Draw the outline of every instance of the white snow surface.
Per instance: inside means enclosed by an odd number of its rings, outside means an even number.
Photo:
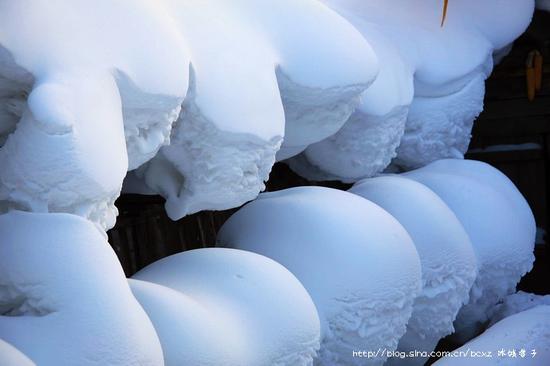
[[[157,285],[132,282],[133,289],[149,314],[159,334],[167,360],[167,365],[221,365],[294,366],[311,365],[319,347],[320,331],[319,319],[314,303],[300,282],[284,267],[268,258],[249,252],[220,248],[210,248],[184,252],[163,259],[150,265],[136,274],[134,279],[151,282]]]
[[[534,8],[534,1],[494,0],[480,2],[471,0],[449,4],[448,15],[445,25],[441,28],[442,4],[439,0],[419,1],[399,0],[390,2],[382,0],[321,0],[341,14],[359,29],[372,46],[380,61],[380,72],[376,80],[363,96],[361,106],[337,134],[308,148],[303,156],[288,162],[292,169],[307,178],[317,180],[321,177],[351,182],[380,173],[397,154],[396,164],[405,169],[417,168],[438,159],[463,157],[469,143],[473,122],[483,108],[484,80],[491,72],[493,65],[493,53],[505,49],[528,27]],[[414,89],[414,98],[407,120],[407,111]],[[406,111],[396,119],[398,109]],[[404,133],[400,148],[395,150]],[[375,144],[381,140],[386,144]]]
[[[222,1],[132,0],[86,2],[62,0],[56,3],[26,0],[1,3],[0,60],[0,159],[0,206],[36,212],[68,212],[90,219],[103,231],[113,226],[117,212],[113,202],[119,194],[125,171],[139,168],[133,177],[167,198],[167,210],[173,219],[205,209],[228,209],[254,198],[262,189],[275,160],[289,158],[308,148],[297,164],[304,175],[314,174],[351,181],[379,173],[395,155],[414,88],[415,97],[397,163],[412,168],[442,156],[461,156],[467,144],[472,120],[481,107],[482,80],[490,70],[492,52],[507,47],[528,24],[534,1],[489,0],[480,5],[470,0],[451,5],[446,26],[440,28],[440,4],[435,0],[422,2],[369,0],[325,0],[333,10],[316,0]],[[373,83],[361,100],[359,96]]]
[[[489,317],[491,308],[507,295],[515,292],[515,288],[521,277],[531,269],[534,261],[533,253],[536,233],[533,215],[524,199],[515,186],[501,173],[487,164],[462,160],[443,160],[403,175],[417,181],[433,190],[451,208],[463,225],[470,238],[478,259],[479,273],[470,293],[470,302],[462,308],[455,322],[455,336],[458,341],[467,341],[477,334]]]
[[[506,47],[524,32],[531,20],[534,9],[534,1],[495,0],[479,2],[474,0],[461,1],[449,4],[448,15],[444,26],[438,31],[434,17],[441,17],[441,3],[434,0],[420,3],[425,7],[432,7],[422,13],[427,16],[421,26],[426,28],[426,21],[431,29],[422,30],[428,32],[418,43],[416,52],[413,57],[418,62],[415,74],[415,99],[411,107],[404,137],[395,163],[407,169],[416,168],[439,159],[463,157],[469,143],[473,123],[483,108],[484,80],[491,72],[493,65],[493,53]],[[419,20],[410,3],[408,9],[401,7],[406,17]],[[409,43],[406,31],[403,44]]]
[[[518,292],[510,295],[505,298],[498,304],[492,310],[490,325],[510,316],[538,306],[545,305],[550,306],[550,295],[545,296],[528,293],[519,290]]]
[[[237,317],[230,314],[217,314],[206,306],[186,294],[167,287],[144,281],[130,279],[129,282],[134,294],[147,313],[153,324],[161,342],[166,366],[193,365],[219,365],[236,366],[248,364],[251,360],[247,356],[247,347],[242,324],[238,322]]]
[[[455,215],[439,197],[425,186],[412,180],[397,176],[382,176],[357,182],[349,191],[375,203],[387,211],[402,224],[413,240],[422,265],[422,293],[415,299],[412,316],[407,325],[407,332],[400,341],[398,350],[403,352],[414,351],[432,352],[440,339],[454,332],[453,323],[459,310],[469,299],[469,293],[477,274],[477,260],[470,240],[462,225]],[[419,357],[405,359],[391,358],[387,364],[412,365],[423,365],[427,360]]]
[[[455,351],[457,356],[444,358],[433,364],[437,366],[458,365],[464,365],[466,361],[468,365],[508,365],[545,366],[550,364],[550,306],[539,306],[508,317],[495,324],[482,334]],[[508,350],[515,350],[516,358],[508,355]],[[492,353],[491,359],[478,355]],[[502,349],[506,352],[504,357],[498,355]],[[526,352],[522,358],[519,353],[522,349]],[[471,357],[472,353],[477,353],[478,357]],[[531,353],[535,350],[535,356]]]
[[[38,365],[79,365],[86,366],[121,365],[135,365],[154,366],[163,365],[163,356],[159,340],[149,319],[132,294],[119,262],[112,249],[92,223],[77,216],[66,214],[41,214],[14,211],[0,216],[0,315],[0,338],[8,342],[32,359]]]
[[[511,180],[499,170],[484,162],[467,159],[443,159],[430,164],[429,171],[447,174],[456,174],[476,180],[498,191],[513,207],[514,212],[523,223],[525,229],[530,233],[528,237],[536,236],[536,224],[534,216],[528,203]]]
[[[411,104],[404,134],[397,150],[397,156],[393,163],[403,168],[410,169],[421,167],[439,159],[450,158],[463,158],[469,146],[474,121],[483,109],[483,102],[485,91],[485,73],[479,73],[468,82],[468,84],[455,93],[443,97],[416,96]]]
[[[287,162],[291,168],[304,177],[315,180],[332,180],[355,181],[360,178],[372,176],[386,168],[396,155],[396,151],[404,132],[409,106],[413,97],[413,72],[405,63],[400,53],[391,40],[384,36],[382,32],[376,24],[367,22],[351,14],[345,14],[346,18],[356,26],[370,43],[381,62],[380,71],[374,82],[361,97],[361,103],[346,123],[337,133],[322,141],[311,145],[299,156]]]
[[[23,354],[18,350],[11,345],[7,343],[0,339],[0,364],[3,366],[35,366],[35,363],[31,361],[28,357]]]
[[[261,194],[258,199],[246,205],[229,219],[219,232],[218,241],[220,245],[253,251],[278,261],[292,272],[302,283],[311,295],[320,314],[322,335],[321,350],[315,365],[330,365],[383,364],[384,358],[366,360],[352,357],[352,350],[376,350],[380,347],[394,350],[405,330],[412,311],[412,305],[421,288],[420,262],[413,243],[406,231],[393,217],[376,205],[351,193],[321,187],[300,187],[281,191]]]
[[[296,154],[310,144],[334,134],[345,122],[359,101],[359,96],[373,80],[378,70],[377,60],[370,46],[357,30],[340,16],[315,0],[256,1],[246,0],[227,2],[219,0],[181,2],[172,0],[163,0],[175,16],[189,45],[192,65],[190,89],[181,114],[172,132],[170,145],[163,148],[155,159],[136,173],[150,188],[167,198],[167,212],[174,219],[205,209],[221,210],[235,207],[255,198],[264,188],[277,152],[283,143],[282,155]]]
[[[119,192],[128,167],[133,168],[154,156],[162,144],[166,143],[170,126],[177,116],[188,86],[188,71],[189,60],[183,39],[174,27],[174,23],[165,10],[149,0],[96,1],[92,2],[62,0],[57,2],[24,0],[1,2],[0,8],[0,94],[2,105],[0,128],[4,143],[0,150],[0,200],[5,202],[4,206],[36,212],[64,212],[76,214],[92,220],[102,229],[112,228],[117,213],[113,203]]]
[[[361,178],[374,176],[385,169],[396,155],[396,151],[403,135],[408,111],[408,107],[397,107],[396,109],[384,116],[367,115],[357,110],[339,132],[323,141],[309,146],[304,153],[286,161],[293,171],[306,178],[315,181],[338,180],[345,182],[354,182]]]

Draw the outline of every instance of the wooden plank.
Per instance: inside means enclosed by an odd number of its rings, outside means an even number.
[[[509,136],[542,135],[550,133],[550,115],[526,116],[510,117],[506,117],[498,119],[488,119],[483,115],[475,122],[473,132],[475,136],[485,135],[490,136]]]
[[[494,165],[500,163],[504,162],[517,163],[526,163],[530,161],[542,161],[544,156],[544,150],[516,150],[514,151],[507,151],[485,152],[468,152],[465,156],[469,159],[484,161]]]
[[[550,115],[550,96],[542,96],[537,98],[531,102],[526,99],[516,99],[512,101],[506,100],[495,100],[485,106],[485,110],[481,114],[480,118],[487,119],[499,119],[522,118],[530,116],[546,116]]]
[[[526,83],[526,75],[514,76],[516,75],[504,78],[489,78],[486,83],[486,101],[501,100],[506,100],[523,99],[527,98]],[[543,82],[541,91],[537,92],[536,98],[550,96],[550,74],[544,74],[542,82]]]

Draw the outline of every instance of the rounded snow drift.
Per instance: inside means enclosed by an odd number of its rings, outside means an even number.
[[[9,344],[0,339],[0,365],[5,366],[36,366],[34,362],[33,362],[26,356],[18,350]]]
[[[260,195],[259,199],[245,206],[230,218],[222,228],[217,239],[221,245],[254,251],[278,261],[291,271],[304,285],[312,297],[320,314],[323,337],[318,365],[329,365],[382,364],[386,359],[382,357],[368,360],[352,356],[354,350],[376,351],[380,348],[395,349],[400,338],[405,332],[406,324],[411,315],[413,302],[420,290],[421,283],[420,264],[416,250],[408,234],[393,217],[376,205],[358,196],[338,190],[316,187],[301,187]]]
[[[171,256],[154,263],[137,273],[134,278],[163,286],[168,289],[156,288],[146,285],[133,286],[139,298],[145,301],[145,306],[158,330],[169,360],[179,361],[186,357],[200,357],[200,365],[219,365],[220,359],[211,359],[212,355],[199,352],[194,356],[184,355],[178,347],[193,349],[193,343],[202,340],[209,343],[201,345],[199,349],[206,350],[214,339],[206,339],[208,327],[214,327],[220,337],[231,339],[231,343],[216,351],[224,354],[232,364],[267,366],[275,365],[286,366],[310,365],[319,347],[320,329],[319,318],[314,304],[307,292],[297,279],[284,267],[270,259],[253,253],[230,249],[211,248],[189,251]],[[197,335],[189,333],[192,338],[182,338],[187,344],[174,344],[170,334],[185,335],[189,330],[169,326],[170,319],[182,326],[194,328],[204,321],[203,330]],[[182,304],[194,302],[190,310],[199,317],[188,323],[191,313],[186,315],[179,314],[177,302]],[[175,293],[180,294],[188,299],[176,298]],[[233,350],[228,347],[234,347],[233,354],[227,353]],[[155,293],[165,293],[159,297]]]
[[[431,163],[427,169],[431,172],[436,172],[446,174],[456,174],[476,180],[499,191],[503,197],[507,200],[514,206],[514,210],[517,215],[525,224],[525,228],[531,230],[533,235],[536,235],[536,223],[531,209],[526,200],[509,178],[499,170],[484,162],[474,160],[462,159],[444,159]]]
[[[492,311],[490,325],[491,325],[503,319],[515,314],[528,310],[537,306],[546,305],[550,306],[550,295],[540,295],[518,291],[518,292],[508,296],[499,303]]]
[[[508,365],[545,366],[550,364],[550,306],[542,305],[506,318],[492,326],[482,334],[455,351],[464,357],[446,357],[433,364],[439,366],[464,365],[466,360],[467,364],[472,366],[483,365]],[[486,355],[491,352],[491,359]]]
[[[147,313],[153,324],[161,342],[166,366],[195,365],[207,366],[212,365],[236,366],[250,364],[251,359],[247,359],[247,349],[244,339],[244,334],[241,323],[229,316],[223,317],[184,293],[154,283],[130,279],[129,283],[134,294]]]
[[[413,313],[407,327],[407,332],[400,341],[398,350],[406,352],[416,350],[429,353],[434,350],[439,340],[454,331],[453,323],[460,308],[468,301],[470,289],[474,282],[477,274],[477,260],[469,238],[462,225],[455,215],[439,197],[425,186],[415,181],[397,176],[382,176],[358,182],[350,191],[377,204],[395,217],[408,232],[413,240],[421,261],[423,290],[414,302]],[[406,359],[392,358],[387,362],[412,365],[423,365],[427,359],[419,357]]]
[[[393,163],[406,169],[416,169],[439,159],[452,158],[463,158],[469,146],[474,121],[482,111],[485,92],[485,74],[481,72],[461,89],[453,94],[436,97],[430,96],[424,97],[416,95],[410,107],[404,134],[397,152],[397,156]]]
[[[469,236],[478,260],[479,273],[470,293],[470,302],[461,309],[455,323],[457,341],[464,342],[476,335],[488,319],[490,309],[501,299],[515,290],[516,285],[524,274],[531,270],[534,259],[533,252],[536,232],[524,215],[529,215],[526,208],[518,210],[519,203],[523,198],[511,182],[507,182],[488,165],[478,165],[479,171],[466,168],[471,162],[455,161],[454,171],[443,172],[442,164],[436,163],[403,175],[430,187],[451,208],[461,222]],[[486,174],[479,173],[484,169]],[[457,168],[462,164],[466,167]],[[464,172],[470,170],[469,174]]]
[[[311,145],[299,156],[288,161],[289,166],[300,175],[312,180],[338,180],[353,182],[363,178],[371,177],[384,170],[396,156],[396,152],[404,132],[408,113],[408,109],[414,95],[413,71],[406,63],[393,41],[383,33],[378,26],[357,16],[357,12],[347,8],[358,4],[328,0],[327,3],[338,11],[359,30],[372,47],[381,62],[379,72],[375,80],[361,96],[361,103],[342,128],[327,139]]]
[[[320,181],[327,180],[339,180],[345,182],[354,182],[360,179],[374,176],[384,170],[396,155],[396,150],[403,134],[407,115],[407,107],[397,107],[384,116],[370,115],[357,110],[336,134],[318,143],[310,145],[303,153],[286,161],[290,168],[299,175],[308,179]]]
[[[39,214],[14,211],[0,216],[0,277],[2,281],[0,294],[0,337],[19,349],[39,365],[124,366],[131,365],[158,366],[164,363],[160,342],[151,322],[132,294],[123,271],[115,254],[102,235],[92,223],[77,216],[65,214]]]

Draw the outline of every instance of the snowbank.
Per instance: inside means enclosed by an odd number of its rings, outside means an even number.
[[[370,45],[349,22],[316,0],[293,0],[271,1],[282,9],[274,11],[272,6],[263,6],[261,21],[269,27],[270,43],[275,45],[280,55],[277,72],[286,119],[285,138],[278,160],[291,156],[313,143],[318,142],[336,133],[344,124],[358,105],[360,96],[374,80],[378,72],[378,60]],[[250,18],[259,16],[249,12]]]
[[[420,25],[420,34],[424,36],[416,44],[417,50],[410,49],[409,34],[404,32],[399,41],[411,50],[410,54],[417,66],[415,74],[415,98],[412,103],[406,130],[395,164],[405,168],[416,168],[442,158],[456,158],[463,157],[469,143],[471,130],[475,119],[483,109],[484,87],[484,79],[492,72],[493,62],[493,53],[506,48],[525,31],[530,22],[534,9],[534,1],[494,0],[481,2],[470,0],[449,4],[448,15],[444,27],[437,29],[441,13],[441,3],[435,0],[423,2],[423,16],[419,17],[412,8],[407,9],[392,2],[392,6],[402,7],[404,16],[416,22],[416,26]],[[417,2],[408,6],[419,6]]]
[[[394,350],[405,329],[412,311],[412,304],[420,290],[420,263],[412,241],[401,225],[385,211],[368,201],[350,193],[320,187],[301,187],[282,191],[262,194],[259,198],[241,209],[228,220],[219,233],[218,241],[221,245],[254,251],[276,260],[287,268],[303,283],[315,302],[321,318],[322,342],[318,365],[346,365],[365,364],[365,358],[352,358],[352,351],[376,351],[379,347]],[[386,360],[381,358],[367,360],[368,364],[380,365]]]
[[[116,255],[93,225],[80,217],[66,214],[39,214],[14,211],[0,216],[0,315],[0,338],[5,340],[26,354],[39,365],[80,365],[84,366],[131,365],[157,366],[164,364],[160,343],[151,322],[132,294]]]
[[[35,364],[26,356],[9,344],[0,339],[0,364],[4,366],[35,366]]]
[[[443,159],[430,164],[429,171],[446,174],[456,174],[476,180],[500,192],[501,196],[513,206],[513,210],[518,219],[522,221],[525,229],[533,235],[536,235],[536,224],[534,216],[530,207],[526,200],[509,178],[499,170],[484,162],[466,159]]]
[[[337,133],[322,141],[309,146],[302,155],[288,161],[289,166],[302,176],[315,180],[333,180],[354,181],[360,178],[373,176],[386,168],[394,157],[404,131],[409,106],[413,96],[413,73],[405,63],[399,51],[376,24],[367,22],[347,12],[344,16],[358,28],[369,43],[380,60],[380,71],[374,82],[362,96],[361,103],[346,123]]]
[[[192,365],[208,366],[213,365],[235,366],[251,364],[250,359],[246,354],[252,352],[245,343],[245,329],[237,317],[230,313],[217,314],[208,307],[185,294],[167,287],[148,282],[130,279],[129,282],[134,294],[147,313],[153,324],[159,337],[163,349],[165,365],[169,366]]]
[[[9,207],[36,212],[64,212],[76,214],[92,220],[102,229],[112,228],[117,213],[113,203],[119,192],[128,167],[136,167],[156,154],[161,145],[167,142],[168,132],[178,113],[188,85],[188,58],[183,39],[173,26],[173,22],[163,8],[148,0],[122,0],[115,3],[105,0],[90,2],[64,0],[56,2],[24,0],[0,3],[0,21],[3,25],[0,31],[0,97],[3,104],[0,111],[0,142],[5,141],[0,150],[0,199]]]
[[[422,269],[422,293],[415,299],[412,316],[407,325],[407,334],[400,340],[398,350],[407,352],[416,350],[428,353],[434,350],[440,339],[454,332],[453,323],[460,308],[469,301],[469,293],[477,274],[477,260],[469,238],[462,225],[455,215],[439,197],[425,186],[412,180],[396,176],[384,176],[360,181],[349,191],[375,203],[387,211],[403,225],[413,240],[421,261]],[[388,364],[423,365],[427,360],[419,357],[404,360],[397,358],[389,359]]]
[[[440,161],[403,175],[427,186],[440,196],[447,205],[451,208],[463,225],[470,238],[478,259],[479,273],[470,294],[470,302],[462,308],[455,323],[456,336],[459,341],[465,341],[474,337],[488,319],[491,308],[500,300],[514,291],[517,283],[523,275],[531,269],[534,259],[533,253],[536,231],[532,214],[521,195],[509,180],[494,168],[486,164],[459,160]]]
[[[155,159],[135,174],[153,190],[167,198],[167,211],[174,220],[204,209],[220,210],[235,207],[255,198],[263,189],[279,149],[286,156],[297,153],[308,145],[334,134],[345,122],[359,101],[359,96],[373,80],[377,71],[377,60],[369,45],[351,25],[335,13],[314,0],[293,0],[260,2],[248,0],[228,2],[217,0],[183,3],[179,1],[164,0],[189,44],[192,66],[190,89],[181,114],[173,130],[170,145],[163,148]],[[316,60],[315,67],[311,67],[311,60]]]
[[[539,306],[534,308],[508,317],[500,321],[476,338],[454,352],[456,356],[443,358],[434,364],[438,366],[457,365],[464,365],[465,361],[469,365],[513,365],[544,366],[550,364],[550,306]],[[487,358],[490,351],[491,359]]]
[[[474,121],[483,109],[483,101],[485,93],[485,73],[480,73],[459,91],[449,95],[440,97],[429,97],[416,96],[411,104],[404,134],[397,152],[397,156],[393,163],[397,165],[408,169],[421,167],[439,159],[448,158],[462,159],[469,146]]]
[[[492,311],[490,322],[490,325],[510,316],[541,305],[550,305],[550,295],[543,296],[521,291],[508,296],[501,301]]]
[[[469,0],[449,5],[446,23],[441,27],[442,3],[436,0],[422,1],[399,0],[390,2],[381,0],[323,0],[358,28],[373,47],[380,61],[381,71],[373,84],[364,95],[361,106],[337,134],[308,148],[302,157],[288,161],[291,168],[304,177],[311,179],[338,179],[349,182],[376,175],[389,165],[392,158],[397,157],[394,163],[401,168],[416,168],[438,159],[463,157],[469,143],[473,122],[483,108],[484,81],[493,68],[493,53],[504,52],[529,24],[534,8],[534,1],[492,0],[482,2]],[[396,150],[402,136],[400,148]]]
[[[288,366],[310,365],[319,348],[320,326],[316,309],[306,290],[294,276],[281,265],[265,257],[249,252],[218,248],[211,248],[184,252],[158,261],[137,273],[133,278],[154,283],[161,286],[133,283],[133,287],[158,331],[169,365],[182,365],[184,360],[191,358],[203,365],[226,365],[217,356],[227,360],[229,365]],[[186,307],[185,314],[181,314],[182,305]],[[207,331],[213,327],[216,336]],[[222,345],[214,344],[218,337]],[[183,354],[190,349],[194,354]],[[172,336],[178,335],[177,342]]]

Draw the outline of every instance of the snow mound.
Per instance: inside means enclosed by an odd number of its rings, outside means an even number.
[[[308,147],[302,155],[288,161],[289,166],[299,174],[309,179],[318,180],[332,180],[355,181],[361,178],[372,176],[384,170],[396,155],[396,151],[404,132],[408,109],[413,96],[413,73],[405,64],[397,49],[375,24],[367,22],[353,15],[343,12],[346,18],[355,25],[369,42],[380,60],[380,71],[374,82],[362,96],[360,105],[346,123],[337,133],[322,141]]]
[[[349,191],[375,203],[387,211],[402,224],[413,240],[419,256],[422,267],[422,293],[415,299],[412,316],[407,325],[407,332],[400,341],[398,350],[407,352],[416,350],[429,353],[434,350],[439,340],[454,331],[453,323],[460,308],[469,301],[469,293],[477,274],[477,260],[469,238],[462,225],[455,215],[439,197],[425,186],[412,180],[396,176],[384,176],[360,181]],[[389,364],[396,362],[400,364],[423,365],[427,360],[419,357],[405,360],[394,358],[390,359]]]
[[[458,92],[442,97],[415,97],[410,107],[404,135],[401,140],[401,144],[397,150],[397,156],[393,163],[400,167],[409,169],[421,167],[436,160],[447,158],[463,158],[469,146],[474,121],[483,109],[483,102],[485,91],[485,75],[480,73]]]
[[[365,114],[357,110],[339,132],[323,141],[309,146],[304,153],[286,161],[293,171],[305,178],[316,181],[339,180],[346,182],[354,182],[361,178],[374,176],[385,169],[396,155],[396,151],[403,135],[408,108],[404,107],[398,107],[386,115],[379,117]]]
[[[326,140],[307,149],[304,157],[290,162],[290,166],[300,174],[310,179],[326,178],[353,181],[379,173],[397,155],[396,164],[403,168],[415,168],[441,158],[454,158],[463,156],[469,143],[473,122],[483,108],[484,80],[491,72],[493,65],[493,54],[505,49],[528,27],[534,8],[534,1],[490,0],[482,3],[472,0],[449,4],[448,15],[445,25],[441,27],[441,2],[437,0],[419,1],[399,0],[390,2],[381,0],[322,0],[352,23],[371,44],[380,61],[381,70],[376,80],[363,97],[362,105],[340,132]],[[406,112],[396,119],[396,108],[405,109],[410,105],[414,89],[414,98],[408,118]],[[396,153],[397,142],[404,133],[403,142]],[[372,145],[378,140],[386,142],[385,146]],[[375,123],[382,126],[377,129],[373,127]]]
[[[285,112],[285,141],[276,159],[281,160],[291,157],[304,149],[309,145],[320,141],[336,133],[344,124],[358,105],[361,95],[374,80],[378,72],[378,60],[371,46],[351,24],[339,15],[316,0],[291,0],[277,1],[271,0],[270,6],[261,6],[261,13],[248,13],[248,17],[261,19],[269,33],[269,43],[275,46],[279,55],[277,75]],[[276,10],[271,3],[277,4]],[[257,1],[247,0],[249,2],[258,3]]]
[[[165,365],[169,366],[190,365],[221,365],[234,366],[250,364],[250,360],[246,356],[247,350],[243,341],[245,335],[242,324],[238,322],[238,318],[227,314],[216,314],[205,305],[182,293],[167,287],[148,282],[130,279],[129,282],[134,294],[147,313],[153,324],[160,339],[164,355]]]
[[[4,366],[35,366],[35,364],[26,356],[9,344],[0,339],[0,364]]]
[[[457,356],[443,358],[434,364],[438,366],[457,365],[464,365],[464,361],[469,365],[513,365],[544,366],[550,364],[550,306],[539,306],[532,309],[510,316],[500,321],[476,338],[454,352]],[[492,359],[480,355],[487,355],[490,351]],[[477,357],[471,356],[476,353]]]
[[[167,199],[167,211],[174,220],[204,209],[220,210],[235,207],[255,198],[262,191],[282,143],[286,152],[303,150],[308,144],[319,141],[335,133],[347,119],[359,101],[359,96],[373,80],[377,71],[377,60],[369,45],[351,25],[331,10],[314,0],[257,2],[252,0],[187,2],[164,0],[189,44],[192,67],[190,88],[179,118],[173,129],[170,142],[151,163],[136,172],[136,177]],[[309,63],[315,59],[315,68]]]
[[[491,320],[490,325],[510,316],[541,305],[550,305],[550,295],[543,296],[521,291],[508,296],[501,301],[492,311]]]
[[[40,365],[80,365],[84,366],[131,365],[157,366],[164,364],[160,343],[151,322],[132,294],[121,267],[115,254],[93,224],[77,216],[65,214],[39,214],[14,211],[0,216],[0,273],[0,338],[12,344]]]
[[[300,187],[272,193],[264,193],[256,200],[248,204],[231,217],[219,232],[218,240],[221,245],[250,250],[276,260],[290,270],[303,284],[312,296],[321,318],[322,341],[320,355],[316,361],[317,365],[347,365],[364,364],[364,359],[352,358],[352,350],[376,351],[379,347],[394,350],[405,329],[411,314],[413,302],[420,290],[421,283],[420,264],[414,245],[403,227],[389,214],[370,202],[350,193],[320,187]],[[380,365],[386,360],[382,358],[371,359],[369,364]]]
[[[158,193],[166,198],[166,211],[171,218],[176,220],[188,215],[205,209],[220,210],[236,207],[256,197],[259,192],[265,189],[264,181],[268,179],[271,168],[275,161],[275,153],[281,147],[282,137],[278,135],[267,141],[246,133],[231,133],[223,132],[210,121],[206,119],[193,101],[196,91],[192,89],[188,92],[189,98],[183,105],[183,110],[172,132],[171,144],[161,149],[160,153],[144,166],[136,171],[132,178],[137,181],[141,181],[154,192]],[[129,186],[124,191],[130,191]]]
[[[166,143],[167,132],[177,116],[188,86],[188,57],[184,42],[167,13],[154,2],[147,0],[113,2],[102,0],[91,3],[64,0],[57,2],[24,0],[0,3],[0,21],[3,25],[0,31],[0,124],[0,171],[0,200],[5,202],[4,206],[35,212],[65,212],[79,215],[94,221],[103,231],[112,227],[117,213],[113,203],[120,191],[122,182],[128,168],[136,167],[156,154],[161,145]]]
[[[535,219],[529,204],[510,179],[499,170],[484,162],[466,159],[443,159],[430,164],[429,169],[432,172],[436,172],[446,174],[456,174],[474,179],[496,190],[513,206],[513,210],[517,216],[523,223],[524,227],[536,236],[536,224]]]
[[[475,165],[470,161],[455,160],[432,164],[404,175],[429,187],[451,208],[463,225],[470,238],[478,259],[479,273],[470,293],[470,302],[461,309],[455,323],[456,337],[458,341],[465,341],[475,336],[489,317],[490,309],[500,300],[514,291],[521,277],[531,269],[534,259],[534,247],[536,231],[531,211],[526,207],[518,209],[523,198],[511,182],[492,167],[486,164],[478,163],[476,168],[470,168]]]
[[[149,313],[159,333],[167,358],[171,365],[181,365],[185,357],[195,357],[203,365],[223,365],[208,346],[215,346],[216,351],[228,359],[229,365],[290,366],[310,365],[319,348],[320,326],[315,306],[305,289],[295,277],[281,265],[265,257],[249,252],[218,248],[210,248],[181,253],[156,262],[137,273],[133,278],[154,283],[165,288],[142,284],[133,284],[139,299],[144,301],[144,307]],[[223,347],[212,344],[215,340],[208,331],[209,327],[214,327],[215,331],[222,340]],[[182,305],[189,309],[189,313],[179,314]],[[183,355],[184,350],[197,351],[192,355]],[[181,335],[177,342],[171,337],[175,334]],[[195,343],[206,341],[196,348]]]
[[[453,4],[449,4],[448,15],[445,25],[439,29],[437,18],[441,17],[441,4],[437,1],[421,2],[424,10],[421,17],[411,8],[401,10],[404,16],[416,22],[421,38],[409,45],[410,34],[405,33],[398,35],[399,42],[410,52],[404,51],[417,66],[415,74],[415,98],[412,103],[406,130],[398,154],[395,164],[407,169],[416,168],[442,158],[461,158],[467,149],[474,120],[483,109],[484,89],[484,80],[493,69],[493,53],[506,48],[525,31],[530,22],[534,9],[534,1],[494,0],[480,2],[473,0],[468,0]],[[417,6],[419,2],[415,2],[408,7]]]

